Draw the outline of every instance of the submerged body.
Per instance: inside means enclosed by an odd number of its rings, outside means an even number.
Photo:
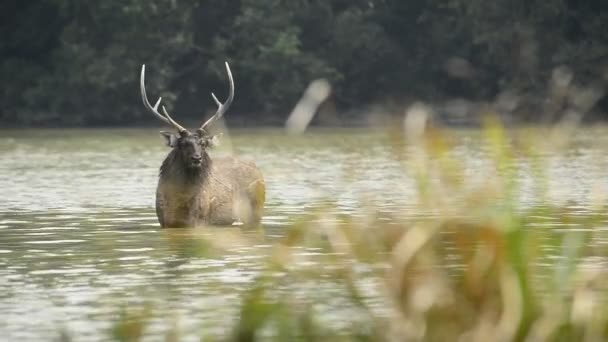
[[[167,228],[178,227],[195,227],[205,225],[230,225],[239,221],[249,226],[258,224],[261,220],[265,198],[265,186],[262,174],[253,162],[244,161],[231,157],[216,158],[212,160],[206,153],[199,167],[186,166],[187,161],[180,160],[180,155],[172,151],[167,157],[161,168],[156,196],[156,211],[161,227]]]

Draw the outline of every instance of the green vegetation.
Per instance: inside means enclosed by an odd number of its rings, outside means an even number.
[[[542,152],[564,145],[565,127],[541,129],[543,140],[533,139],[529,131],[508,132],[493,118],[485,122],[484,144],[491,157],[492,172],[476,177],[466,177],[461,162],[452,156],[451,137],[445,132],[430,128],[423,132],[413,126],[406,127],[407,136],[400,129],[390,134],[395,157],[416,177],[419,195],[417,209],[387,214],[370,206],[350,215],[332,213],[331,202],[322,205],[290,226],[284,236],[267,256],[267,265],[244,295],[229,340],[384,341],[489,341],[598,341],[608,339],[608,311],[604,304],[608,278],[593,257],[606,257],[606,252],[595,243],[606,239],[605,223],[607,219],[602,199],[590,199],[589,203],[558,206],[547,203],[546,172],[550,171]],[[113,331],[115,339],[130,341],[145,335],[145,324],[150,308],[122,316]],[[194,254],[232,245],[219,232],[199,239],[200,248],[191,248]],[[533,184],[521,184],[519,174],[522,167],[530,167],[536,175]],[[537,206],[525,206],[520,198],[524,192],[531,193]],[[179,340],[178,330],[168,332],[168,340]],[[321,252],[303,254],[303,247]],[[194,244],[190,234],[182,243]]]
[[[8,0],[1,3],[0,77],[4,80],[0,96],[0,123],[16,125],[113,125],[150,123],[151,119],[140,104],[137,83],[139,69],[142,63],[149,65],[149,91],[152,96],[162,95],[180,120],[197,122],[214,104],[207,95],[212,89],[221,96],[225,86],[222,61],[229,60],[235,72],[238,97],[228,120],[247,125],[281,123],[310,81],[327,77],[335,90],[326,111],[337,110],[332,122],[352,123],[367,105],[378,103],[400,105],[414,98],[434,103],[456,96],[476,101],[491,101],[504,92],[522,97],[515,115],[527,119],[536,119],[530,113],[552,112],[543,107],[548,85],[556,68],[574,76],[576,87],[591,87],[597,94],[578,111],[586,114],[601,96],[606,80],[606,57],[608,53],[608,32],[603,28],[608,18],[608,4],[600,0],[579,2],[562,0],[535,1],[403,0],[346,1],[342,0],[237,0],[215,1],[193,0],[112,0],[91,2],[72,0]],[[601,100],[597,108],[606,111],[606,100]]]

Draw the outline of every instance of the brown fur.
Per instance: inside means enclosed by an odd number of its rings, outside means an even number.
[[[175,147],[169,154],[161,167],[156,196],[156,210],[159,221],[162,227],[194,227],[204,225],[230,225],[239,220],[247,225],[255,225],[259,223],[262,217],[265,198],[265,186],[262,174],[253,162],[243,161],[233,157],[228,157],[211,159],[205,150],[202,151],[202,161],[200,167],[191,167],[179,147]]]

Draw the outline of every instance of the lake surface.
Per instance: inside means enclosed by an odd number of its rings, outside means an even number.
[[[366,204],[386,213],[401,212],[412,216],[425,214],[416,211],[416,183],[411,172],[397,161],[387,132],[357,129],[323,130],[296,137],[285,136],[281,130],[233,131],[231,137],[214,155],[233,153],[256,161],[266,179],[267,199],[262,231],[245,231],[238,227],[192,231],[160,229],[153,209],[158,168],[168,150],[155,129],[144,129],[70,130],[0,130],[0,321],[0,333],[3,339],[16,341],[57,339],[63,331],[81,341],[106,339],[122,308],[151,305],[164,309],[163,313],[154,317],[146,334],[159,341],[172,324],[177,324],[185,339],[198,340],[197,335],[220,336],[229,334],[230,318],[235,315],[242,293],[264,266],[262,260],[293,220],[331,199],[334,212],[355,215]],[[606,194],[608,135],[605,127],[579,129],[566,149],[550,149],[540,155],[547,166],[548,200],[558,204],[576,202],[584,213],[586,205]],[[488,171],[487,152],[481,147],[479,131],[474,130],[454,131],[453,152],[465,167],[464,176],[471,179],[482,178]],[[520,176],[523,187],[521,206],[535,206],[533,191],[524,186],[533,176],[523,166]],[[200,252],[200,246],[209,234],[220,241],[222,251]],[[313,250],[302,250],[303,254],[319,253]]]

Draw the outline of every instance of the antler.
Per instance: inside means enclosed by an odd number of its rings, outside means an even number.
[[[172,126],[180,133],[188,131],[183,127],[173,120],[167,111],[164,105],[162,107],[163,114],[158,113],[158,107],[161,103],[162,97],[159,98],[153,107],[148,100],[146,92],[144,83],[145,79],[145,64],[142,65],[140,80],[140,87],[142,99],[144,105],[147,109],[151,111],[160,119],[164,122]]]
[[[234,97],[234,83],[233,78],[228,62],[225,62],[225,64],[230,84],[229,95],[227,100],[222,104],[212,92],[212,96],[218,108],[215,114],[205,122],[201,126],[198,131],[200,132],[204,131],[206,127],[210,125],[222,117],[229,108],[233,101]]]

